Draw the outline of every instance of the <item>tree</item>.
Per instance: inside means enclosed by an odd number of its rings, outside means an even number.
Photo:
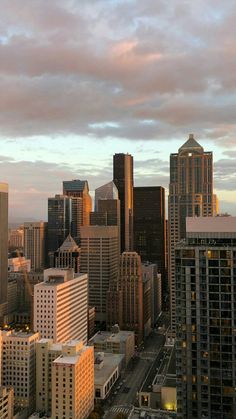
[[[115,417],[115,419],[127,419],[127,415],[123,414],[125,413],[119,412]]]
[[[91,412],[88,418],[89,419],[100,419],[101,417],[98,413],[93,411],[94,412]]]

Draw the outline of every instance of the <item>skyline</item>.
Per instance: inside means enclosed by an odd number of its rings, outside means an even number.
[[[0,181],[9,183],[10,221],[17,216],[27,221],[31,218],[45,220],[47,212],[47,198],[62,191],[62,180],[88,179],[91,191],[112,179],[112,154],[126,152],[134,155],[134,177],[136,186],[149,186],[154,185],[168,187],[169,179],[169,153],[176,153],[191,132],[206,151],[214,151],[214,189],[220,199],[220,209],[236,216],[236,126],[235,122],[236,84],[235,32],[234,25],[236,14],[233,0],[224,2],[210,0],[206,3],[201,0],[196,4],[188,0],[181,4],[176,0],[168,2],[149,0],[142,2],[130,0],[65,1],[49,1],[46,12],[42,0],[37,0],[33,3],[28,0],[20,7],[18,0],[11,1],[3,0],[0,21],[0,85],[2,93],[0,99]]]

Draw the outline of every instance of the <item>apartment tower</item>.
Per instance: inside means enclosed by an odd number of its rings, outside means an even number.
[[[113,155],[113,180],[118,190],[120,202],[120,207],[121,235],[121,252],[126,251],[133,251],[133,157],[129,154],[125,154],[121,153]]]
[[[171,305],[171,320],[172,330],[175,329],[175,250],[176,245],[181,239],[185,238],[186,230],[186,217],[200,217],[198,216],[208,217],[213,215],[213,171],[212,152],[204,152],[203,148],[194,138],[193,134],[190,134],[189,138],[180,148],[177,153],[170,155],[170,177],[168,210],[169,216],[168,236],[169,250],[168,254],[169,260],[169,282]]]
[[[4,313],[4,307],[6,307],[7,299],[7,294],[8,272],[8,185],[4,183],[0,183],[0,318]]]
[[[187,224],[186,241],[178,244],[176,248],[176,354],[177,392],[177,405],[178,417],[182,419],[192,418],[197,419],[207,418],[222,419],[232,419],[236,417],[236,376],[235,372],[236,356],[236,342],[235,338],[236,324],[235,298],[236,294],[235,272],[236,262],[236,217],[201,217],[197,218],[187,218]]]

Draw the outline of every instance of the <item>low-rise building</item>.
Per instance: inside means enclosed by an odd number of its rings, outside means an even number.
[[[124,358],[124,354],[115,354],[109,353],[99,352],[95,353],[95,357],[94,362],[95,365],[94,370],[94,379],[95,395],[95,399],[102,400],[107,398],[111,390],[118,378],[122,367],[122,363]]]
[[[135,348],[135,336],[133,331],[120,331],[119,326],[114,325],[111,332],[105,331],[100,331],[97,333],[90,339],[88,344],[94,346],[94,352],[107,352],[115,354],[124,354],[124,364],[127,365],[131,358],[134,354]]]
[[[52,364],[52,418],[58,419],[65,418],[78,419],[87,418],[93,409],[94,407],[94,352],[92,347],[85,346],[82,341],[72,344],[62,346],[62,353]]]

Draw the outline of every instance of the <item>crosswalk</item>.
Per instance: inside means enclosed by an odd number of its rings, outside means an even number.
[[[114,413],[122,413],[126,415],[127,417],[131,411],[131,408],[123,406],[115,406],[110,409],[110,411]]]

